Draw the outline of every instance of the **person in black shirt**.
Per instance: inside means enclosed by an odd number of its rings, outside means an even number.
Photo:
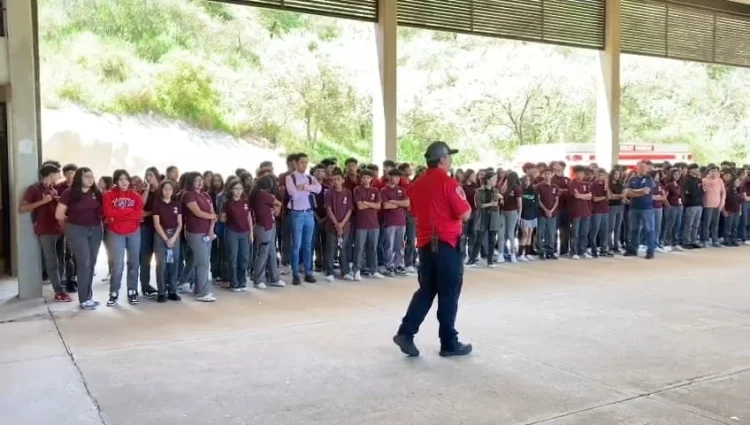
[[[536,259],[532,254],[532,235],[538,224],[538,208],[539,196],[533,184],[530,176],[524,176],[521,181],[522,193],[522,204],[520,225],[522,233],[520,244],[519,261],[532,261]]]
[[[685,179],[682,190],[682,196],[684,207],[684,224],[683,247],[690,249],[703,248],[698,242],[698,231],[700,226],[703,207],[703,191],[700,168],[697,164],[691,164],[688,168],[688,174]]]

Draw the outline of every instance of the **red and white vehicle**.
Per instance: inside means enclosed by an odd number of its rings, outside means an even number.
[[[558,161],[565,161],[568,172],[578,165],[588,166],[592,163],[597,162],[595,144],[558,143],[558,144],[522,146],[513,161],[513,168],[520,170],[525,163],[532,163]],[[617,164],[633,170],[639,161],[647,160],[653,162],[692,162],[693,156],[686,145],[678,144],[622,144],[620,148]]]

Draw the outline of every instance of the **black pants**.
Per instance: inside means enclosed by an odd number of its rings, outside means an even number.
[[[437,316],[439,323],[439,333],[442,349],[454,349],[458,340],[455,325],[457,313],[457,307],[463,281],[463,257],[460,252],[465,248],[461,242],[458,247],[453,247],[447,243],[439,241],[437,252],[432,252],[429,244],[418,249],[419,261],[418,276],[419,288],[414,294],[397,334],[414,337],[429,311],[436,295],[438,299],[438,307]]]

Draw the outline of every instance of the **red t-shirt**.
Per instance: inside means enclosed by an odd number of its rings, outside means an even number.
[[[38,183],[31,186],[26,190],[23,200],[30,204],[35,203],[40,201],[48,194],[53,197],[53,200],[37,208],[31,212],[33,225],[36,235],[58,235],[62,234],[62,229],[59,223],[55,218],[55,213],[57,202],[58,193],[55,188],[51,186],[48,187]]]
[[[354,222],[355,229],[376,229],[380,227],[379,225],[378,214],[379,210],[367,208],[369,209],[358,209]],[[354,190],[353,197],[355,204],[362,201],[369,202],[380,203],[380,191],[376,188],[372,186],[368,187],[360,186]]]
[[[97,226],[101,226],[102,222],[102,203],[100,198],[97,198],[96,194],[91,190],[85,193],[80,193],[78,200],[73,200],[73,190],[67,189],[62,195],[59,201],[60,204],[66,205],[67,209],[67,222],[77,225],[90,227]]]
[[[609,212],[609,205],[608,198],[600,201],[593,201],[593,197],[606,197],[607,195],[606,186],[604,182],[600,181],[595,181],[591,183],[592,205],[592,214],[605,214]]]
[[[240,233],[249,232],[250,228],[249,213],[250,215],[250,204],[246,199],[240,198],[239,200],[229,199],[224,203],[222,213],[226,215],[226,219],[225,223],[227,228],[234,232]]]
[[[592,213],[591,208],[591,201],[582,199],[575,198],[574,194],[577,191],[579,195],[590,194],[591,192],[591,183],[585,181],[571,180],[568,186],[568,191],[570,196],[569,213],[571,218],[579,218],[591,216]]]
[[[251,203],[251,207],[254,215],[256,224],[262,226],[267,231],[271,230],[274,225],[274,202],[275,198],[271,193],[259,191],[254,196]]]
[[[198,217],[194,215],[187,205],[195,201],[200,211],[207,213],[212,213],[213,208],[208,194],[191,190],[183,192],[182,199],[185,227],[187,232],[198,234],[209,234],[211,220]]]
[[[429,244],[434,232],[440,240],[455,247],[463,230],[463,223],[460,217],[471,209],[463,190],[457,181],[452,178],[442,169],[429,169],[418,179],[412,183],[409,193],[409,197],[411,201],[411,209],[416,221],[417,247],[421,248]]]
[[[326,209],[330,208],[337,222],[341,222],[354,207],[354,202],[352,193],[347,188],[343,188],[339,191],[333,189],[329,190],[324,199],[324,205]],[[335,233],[334,223],[327,219],[324,225],[325,228],[328,232]],[[350,218],[344,226],[343,229],[345,236],[349,233],[351,226],[351,215]]]
[[[178,202],[173,200],[167,203],[162,200],[156,199],[151,206],[152,215],[158,217],[160,225],[165,232],[169,230],[176,230],[178,225],[178,218],[182,213],[182,209]],[[152,223],[153,219],[151,219]]]
[[[399,207],[394,209],[383,209],[384,223],[384,227],[399,226],[406,226],[406,208]],[[407,199],[406,190],[400,186],[395,186],[393,187],[387,186],[380,190],[381,202],[393,200],[401,201]]]

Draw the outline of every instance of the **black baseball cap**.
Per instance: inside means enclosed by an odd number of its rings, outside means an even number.
[[[425,154],[425,159],[428,161],[435,161],[447,156],[454,155],[458,153],[459,151],[455,149],[451,149],[445,142],[439,141],[433,141],[428,147]]]

